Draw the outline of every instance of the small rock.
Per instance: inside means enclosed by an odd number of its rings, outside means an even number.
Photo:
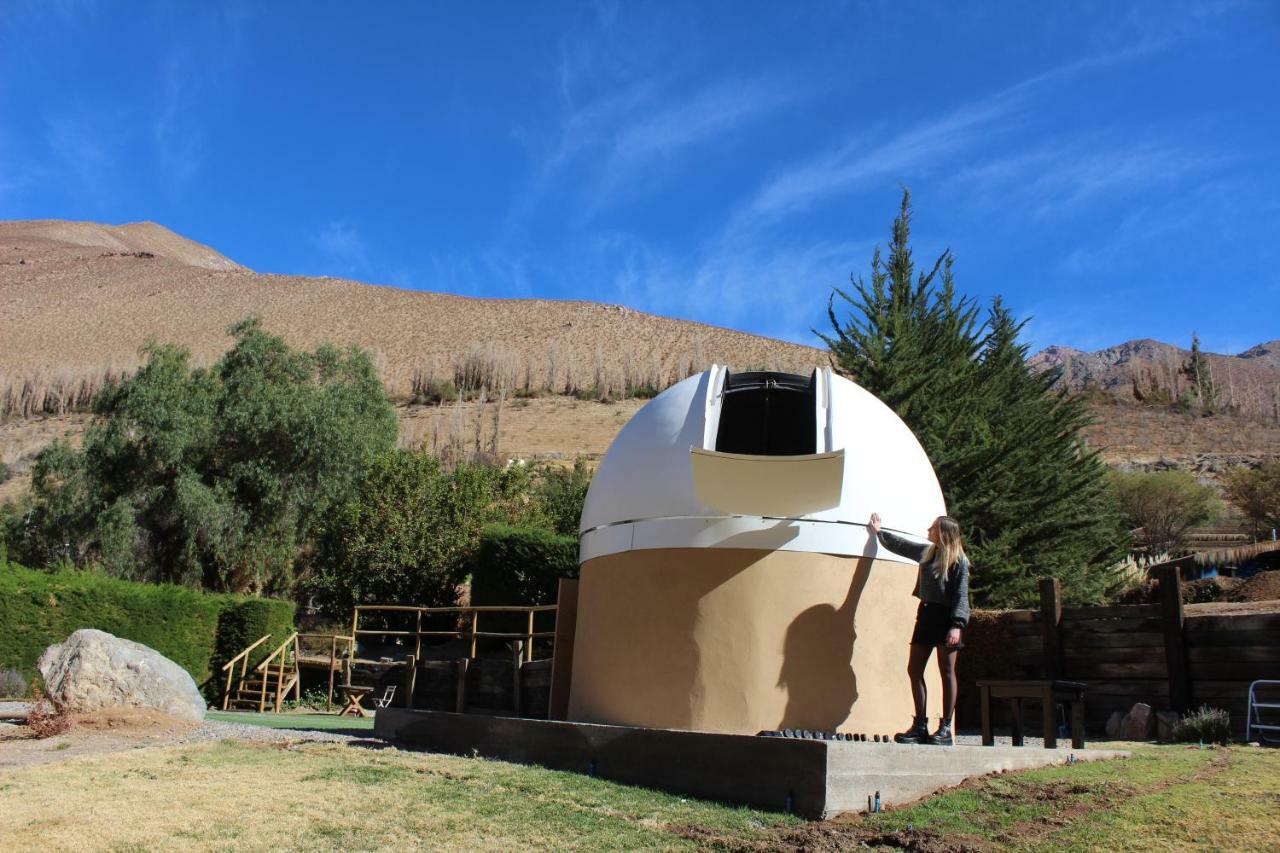
[[[206,705],[192,677],[183,668],[149,647],[94,629],[82,629],[74,632],[65,642],[48,647],[37,662],[50,698],[70,711],[80,713],[115,708],[152,708],[178,718],[198,722],[204,720]]]
[[[1108,719],[1105,726],[1106,737],[1115,739],[1119,737],[1121,724],[1124,718],[1124,714],[1119,711],[1114,711]]]
[[[1151,707],[1145,703],[1140,702],[1135,704],[1125,716],[1120,725],[1119,738],[1125,740],[1142,741],[1150,739],[1154,721]]]

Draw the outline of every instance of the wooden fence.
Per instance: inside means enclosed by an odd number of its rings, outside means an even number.
[[[1145,702],[1157,710],[1184,711],[1206,705],[1225,709],[1231,714],[1233,731],[1243,733],[1248,684],[1255,679],[1280,679],[1280,613],[1231,613],[1231,605],[1183,605],[1180,578],[1175,566],[1157,567],[1161,598],[1158,604],[1104,607],[1062,607],[1059,584],[1054,578],[1041,581],[1039,609],[1007,611],[973,621],[974,653],[990,650],[988,661],[961,654],[962,700],[965,717],[973,713],[974,679],[985,677],[1056,677],[1087,682],[1086,727],[1099,733],[1113,712],[1126,712],[1135,702]]]

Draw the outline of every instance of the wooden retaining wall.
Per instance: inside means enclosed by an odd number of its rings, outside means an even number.
[[[966,641],[973,653],[961,652],[961,722],[966,725],[976,718],[976,691],[972,682],[979,678],[1035,678],[1054,677],[1087,682],[1086,727],[1099,734],[1114,711],[1126,712],[1135,702],[1145,702],[1157,710],[1187,711],[1207,704],[1230,712],[1233,731],[1243,733],[1248,685],[1256,679],[1280,679],[1280,605],[1271,613],[1230,613],[1230,605],[1182,605],[1181,581],[1175,569],[1159,573],[1161,598],[1158,604],[1103,607],[1062,608],[1057,580],[1042,580],[1040,609],[985,614],[974,621]],[[985,653],[988,659],[971,660]]]

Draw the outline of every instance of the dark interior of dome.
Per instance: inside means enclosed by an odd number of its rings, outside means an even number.
[[[817,452],[815,390],[817,372],[808,377],[780,372],[749,371],[738,373],[727,373],[724,382],[722,407],[714,450],[721,452],[755,455],[780,456],[811,454]]]

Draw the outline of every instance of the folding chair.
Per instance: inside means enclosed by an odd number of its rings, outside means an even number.
[[[396,685],[388,685],[385,690],[383,696],[374,700],[375,707],[380,709],[388,707],[393,699],[396,689]]]
[[[1262,721],[1263,715],[1258,712],[1263,709],[1273,712],[1280,709],[1280,702],[1274,701],[1258,702],[1258,688],[1260,687],[1271,696],[1280,688],[1280,680],[1255,680],[1249,687],[1246,719],[1245,742],[1254,742],[1254,733],[1257,732],[1257,742],[1272,745],[1280,743],[1280,725],[1275,724],[1276,720],[1275,716],[1269,716],[1266,725]]]

